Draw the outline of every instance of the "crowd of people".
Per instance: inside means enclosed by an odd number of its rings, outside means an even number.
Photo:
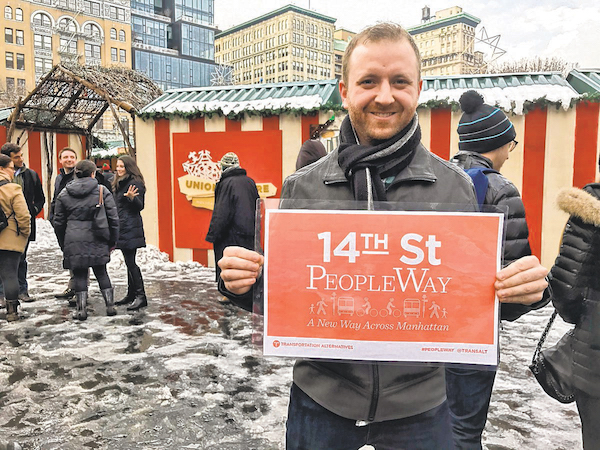
[[[344,56],[340,93],[348,115],[341,124],[339,148],[328,154],[316,135],[303,144],[297,163],[297,171],[284,182],[281,199],[360,201],[372,209],[377,201],[430,203],[445,208],[453,203],[484,211],[484,206],[503,208],[506,222],[503,268],[496,274],[495,293],[501,304],[501,319],[511,321],[552,301],[561,317],[575,325],[573,351],[573,375],[585,449],[600,449],[600,323],[600,178],[582,190],[573,188],[560,195],[560,206],[570,215],[555,265],[548,271],[531,252],[524,207],[517,188],[499,172],[518,142],[514,125],[499,108],[486,104],[476,91],[466,91],[459,101],[463,114],[458,125],[459,151],[449,162],[434,155],[423,146],[416,107],[422,86],[419,51],[412,37],[398,25],[385,23],[366,28],[349,43]],[[378,450],[405,448],[434,449],[480,449],[496,371],[425,364],[410,365],[298,359],[294,367],[286,428],[286,449],[347,449],[369,444]],[[77,161],[76,151],[64,147],[58,156],[62,167],[56,179],[49,215],[64,256],[62,265],[72,273],[68,288],[56,297],[74,300],[76,320],[86,320],[89,268],[93,270],[105,302],[107,316],[116,314],[115,305],[126,305],[131,312],[148,305],[141,271],[136,262],[136,249],[146,246],[141,212],[144,207],[145,181],[133,157],[120,156],[114,177],[107,166],[101,172],[91,160]],[[232,152],[221,159],[222,175],[216,186],[214,211],[206,240],[214,244],[218,290],[234,304],[250,311],[262,283],[263,256],[253,250],[257,188]],[[45,201],[39,177],[24,165],[20,147],[5,143],[0,154],[0,205],[8,220],[0,235],[0,272],[8,320],[18,320],[18,301],[28,301],[26,252],[29,241],[35,238],[35,220]],[[122,251],[128,274],[127,295],[116,303],[106,265],[114,248]],[[98,226],[98,215],[106,225]]]
[[[55,297],[69,301],[69,306],[76,307],[73,319],[87,320],[89,269],[93,270],[106,306],[106,314],[110,316],[117,313],[114,305],[126,305],[129,312],[148,306],[141,271],[136,262],[137,249],[146,246],[141,212],[144,207],[145,183],[135,159],[125,154],[118,158],[115,175],[105,166],[101,172],[91,160],[78,161],[76,150],[67,147],[60,150],[58,157],[61,168],[55,180],[53,195],[49,211],[49,218],[63,254],[63,267],[71,272],[68,287]],[[18,307],[21,301],[35,301],[28,293],[26,252],[30,241],[35,239],[35,218],[44,206],[45,198],[39,177],[33,170],[25,167],[22,151],[17,144],[7,143],[2,146],[0,154],[0,203],[8,225],[0,231],[0,275],[8,321],[19,320]],[[106,267],[115,248],[122,251],[128,274],[128,288],[125,298],[115,302],[114,291]]]

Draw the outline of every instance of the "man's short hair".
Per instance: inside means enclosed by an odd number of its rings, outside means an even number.
[[[5,143],[0,149],[1,153],[10,157],[12,153],[17,153],[22,149],[17,144],[13,143]]]
[[[386,22],[368,27],[352,38],[345,51],[342,63],[342,81],[347,84],[348,83],[349,67],[350,57],[357,46],[371,42],[392,41],[392,42],[405,40],[409,42],[415,53],[417,61],[418,76],[420,80],[421,66],[421,58],[419,50],[412,36],[403,28],[399,25],[394,23]]]
[[[63,153],[67,151],[69,151],[75,154],[76,158],[77,156],[77,154],[75,150],[69,147],[64,147],[66,148],[61,149],[58,155],[59,160],[60,159]]]

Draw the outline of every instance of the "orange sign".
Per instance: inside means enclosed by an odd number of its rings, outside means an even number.
[[[363,360],[448,362],[495,365],[498,357],[498,305],[493,285],[500,263],[503,214],[357,211],[267,210],[265,224],[265,306],[264,351],[265,355]]]

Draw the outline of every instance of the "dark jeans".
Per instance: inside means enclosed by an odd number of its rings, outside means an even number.
[[[582,425],[583,448],[586,450],[600,450],[600,398],[590,396],[580,390],[576,390],[575,394],[576,402]]]
[[[364,445],[372,445],[377,450],[426,449],[444,450],[453,448],[450,420],[446,402],[433,409],[418,415],[402,419],[371,423],[365,426],[356,426],[356,421],[339,416],[322,407],[314,401],[293,383],[291,390],[286,428],[286,450],[355,450]]]
[[[28,242],[23,252],[20,256],[18,267],[18,278],[19,294],[28,293],[27,272],[27,263],[26,259],[29,242]],[[0,282],[0,296],[4,295],[4,287],[2,282]]]
[[[73,287],[76,292],[86,292],[88,289],[88,276],[89,268],[77,269],[73,269]],[[106,265],[101,265],[97,266],[93,266],[92,269],[97,280],[101,290],[107,289],[112,287],[111,282],[106,269]]]
[[[482,449],[481,436],[485,426],[496,372],[495,370],[485,370],[454,368],[446,368],[446,388],[448,402],[452,423],[454,441],[457,449]]]
[[[17,278],[18,266],[21,253],[14,251],[0,250],[0,280],[2,281],[4,288],[4,295],[7,300],[17,300],[19,293],[19,286]]]

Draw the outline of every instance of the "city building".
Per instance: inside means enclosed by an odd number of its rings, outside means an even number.
[[[293,5],[287,5],[281,8],[221,32],[215,38],[215,59],[217,63],[233,67],[233,79],[238,84],[250,84],[332,79],[334,75],[333,35],[336,19]]]
[[[334,63],[335,67],[334,72],[336,79],[341,80],[342,78],[342,64],[343,56],[350,40],[357,34],[353,32],[342,28],[334,30]]]
[[[480,68],[483,64],[483,53],[475,51],[474,47],[475,39],[475,29],[481,21],[476,17],[463,11],[461,7],[456,6],[435,12],[435,16],[431,16],[429,7],[423,7],[422,24],[406,29],[413,36],[421,54],[422,62],[422,76],[428,76],[478,73]]]
[[[40,0],[22,1],[9,0],[3,2],[0,26],[4,33],[4,37],[1,41],[0,54],[4,61],[0,65],[0,90],[9,104],[33,89],[37,81],[55,65],[61,62],[76,62],[81,64],[106,66],[113,65],[131,68],[131,36],[129,0]]]
[[[214,25],[214,0],[131,0],[133,68],[144,73],[163,89],[208,86],[216,65],[214,61],[214,38],[216,29]]]

